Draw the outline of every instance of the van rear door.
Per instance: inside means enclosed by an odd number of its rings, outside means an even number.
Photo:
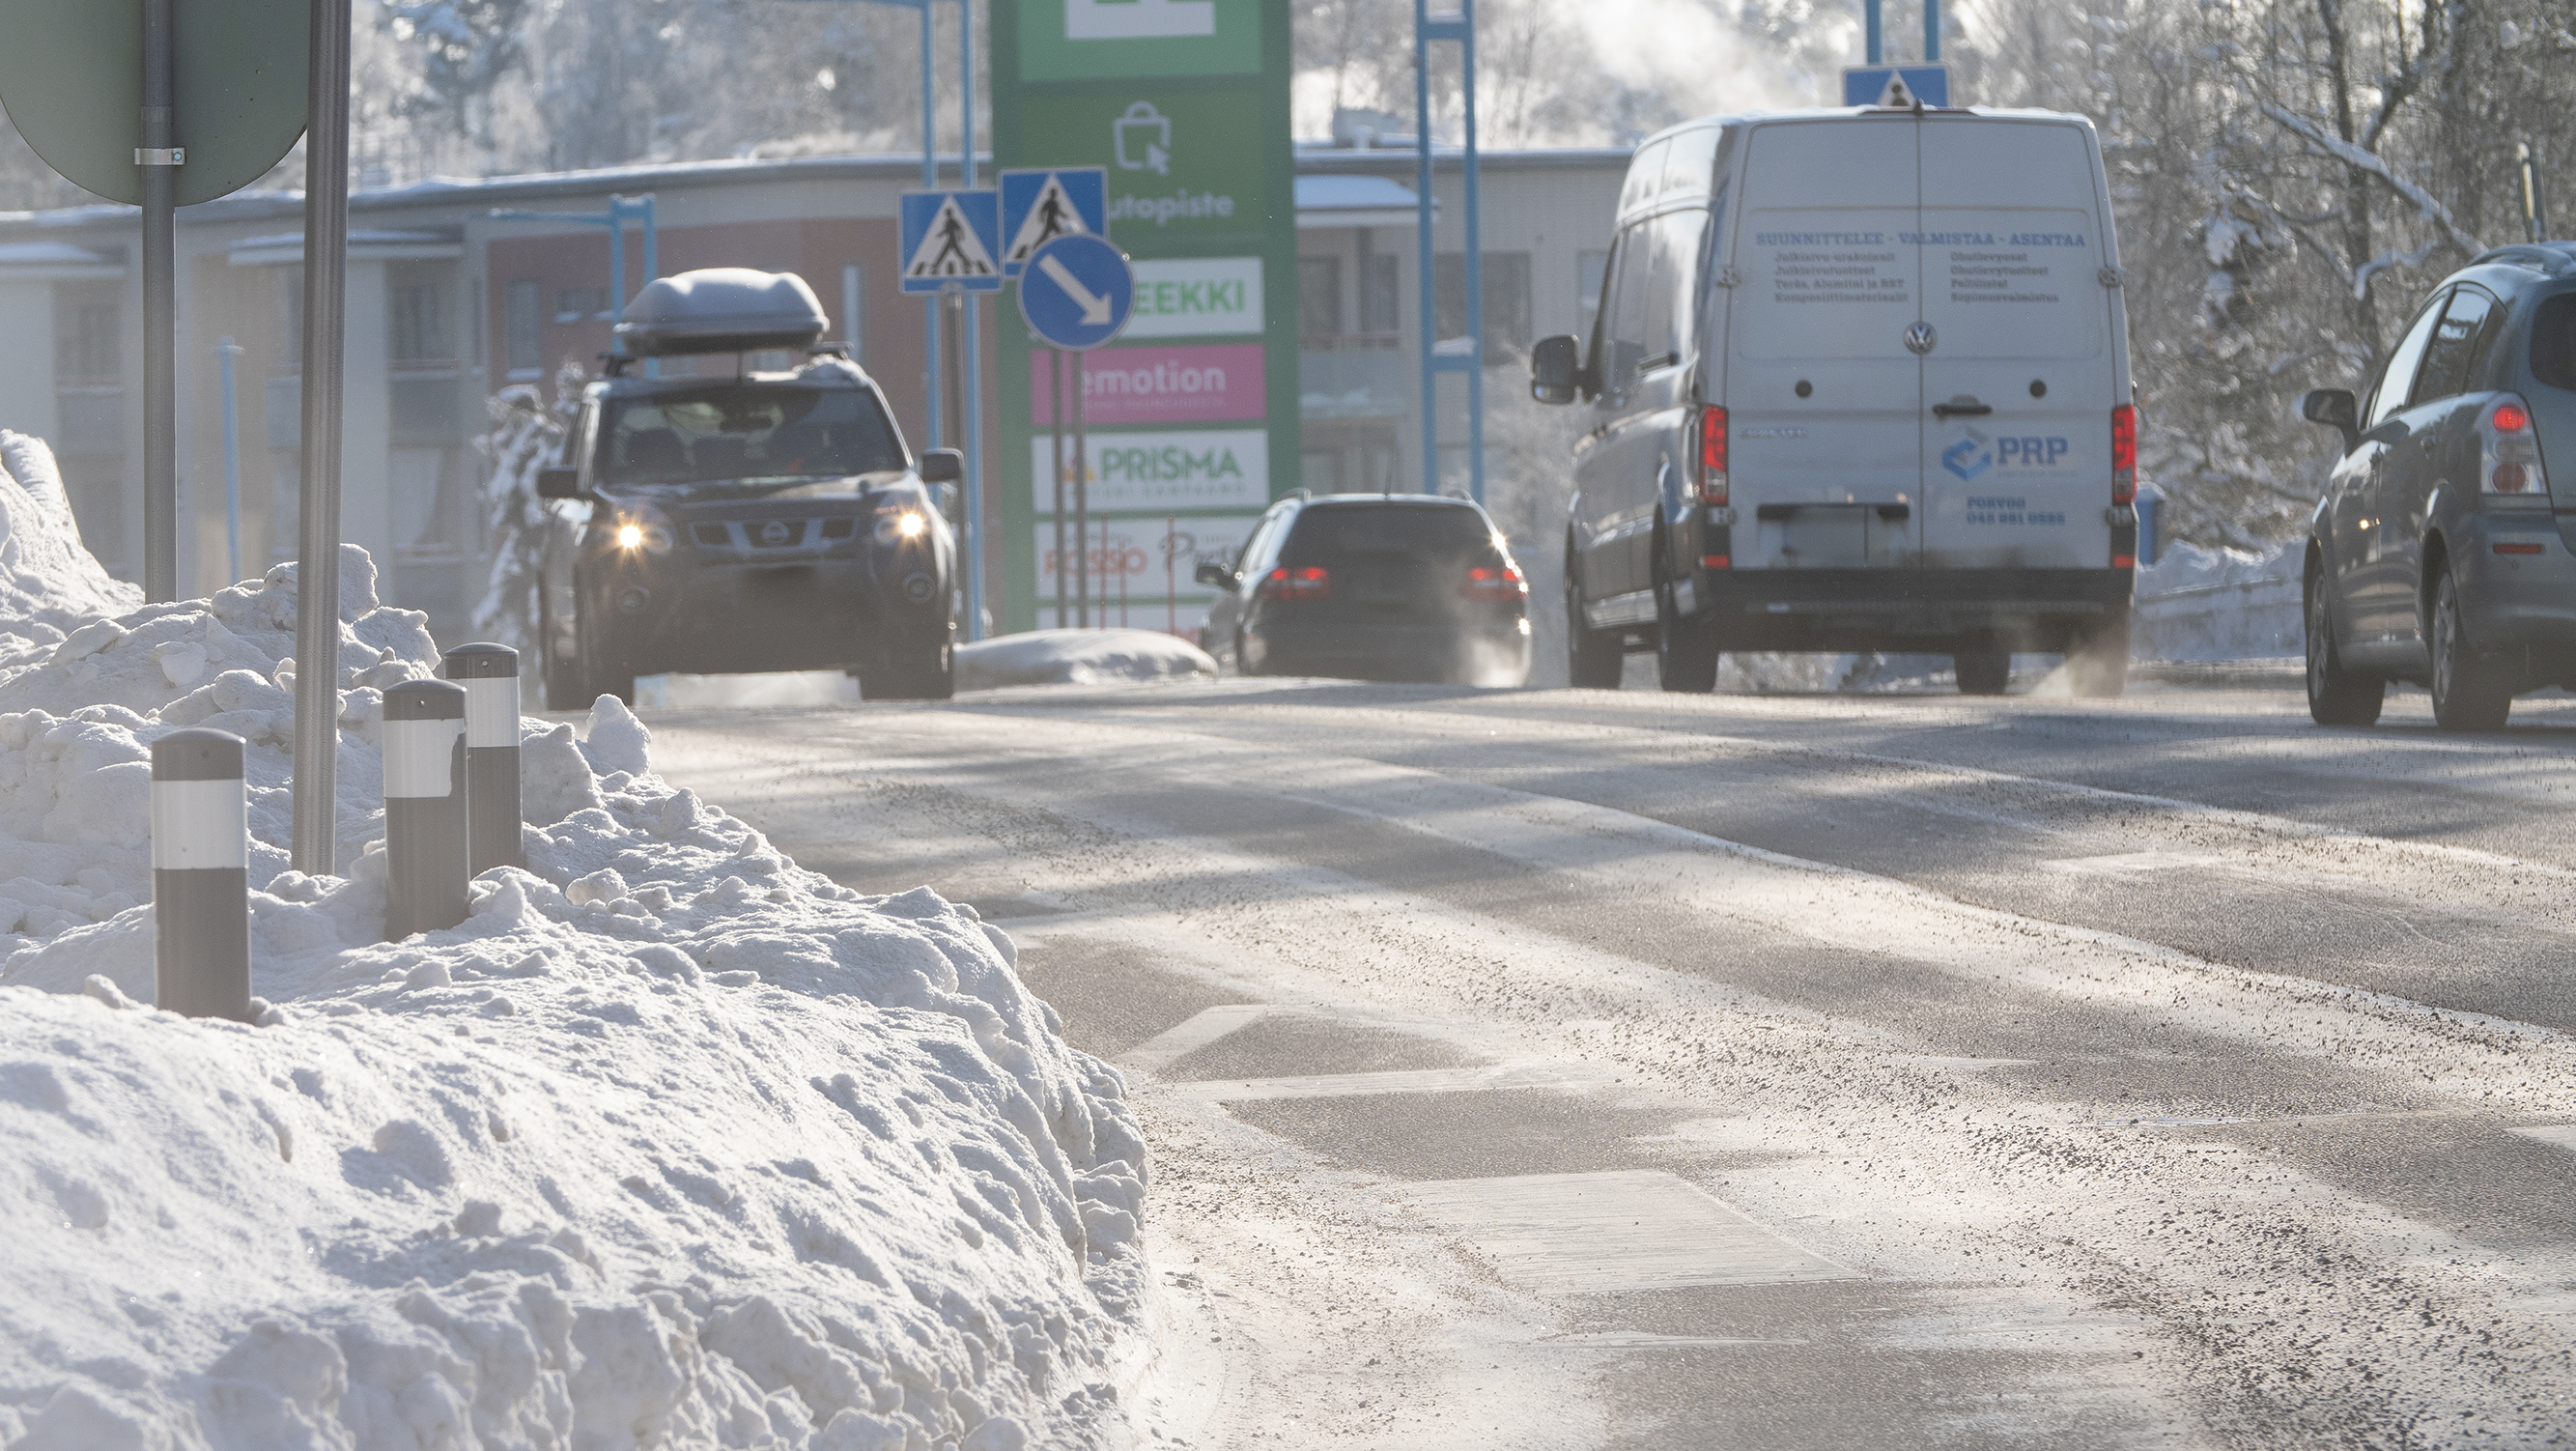
[[[1919,249],[1905,239],[1917,230],[1915,124],[1907,117],[1769,123],[1750,128],[1731,257],[1736,276],[1729,307],[1727,384],[1736,568],[1848,567],[1905,563],[1913,548],[1912,503],[1920,489],[1921,369],[1904,341],[1921,293]]]
[[[1922,562],[1936,568],[2105,568],[2110,565],[2111,417],[2118,377],[2114,356],[2116,295],[2100,279],[2110,255],[2095,157],[2086,132],[2073,124],[1992,118],[1926,117],[1920,123],[1922,191],[1922,317],[1936,333],[1922,363]]]

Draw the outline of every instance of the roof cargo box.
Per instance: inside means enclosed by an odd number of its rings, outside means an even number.
[[[614,331],[627,354],[640,357],[811,348],[828,326],[819,302],[807,283],[795,275],[737,267],[694,270],[650,282],[623,311]]]

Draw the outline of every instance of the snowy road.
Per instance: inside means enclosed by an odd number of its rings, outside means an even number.
[[[956,705],[657,715],[656,764],[764,828],[802,863],[870,892],[929,884],[1003,922],[1074,1043],[1125,1065],[1155,1154],[1148,1224],[1164,1287],[1161,1357],[1142,1382],[1144,1424],[1191,1446],[2530,1445],[2576,1435],[2576,974],[2567,972],[2576,870],[2576,702],[2525,701],[2502,737],[2439,737],[2415,694],[2376,732],[2318,732],[2287,694],[2177,691],[2117,701],[1699,697],[1233,682],[1146,690],[1003,692]]]

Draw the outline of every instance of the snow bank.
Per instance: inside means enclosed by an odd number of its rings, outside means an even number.
[[[872,899],[795,866],[748,826],[652,775],[648,730],[612,699],[596,706],[584,741],[569,726],[525,721],[529,870],[485,873],[461,926],[387,945],[373,815],[381,690],[434,665],[420,615],[378,606],[364,553],[344,555],[340,833],[351,875],[316,879],[285,869],[294,568],[201,600],[80,619],[76,596],[131,607],[100,581],[41,588],[6,570],[77,538],[25,508],[10,485],[0,608],[56,609],[59,624],[13,614],[0,627],[32,653],[44,623],[63,637],[0,682],[0,1148],[0,1445],[15,1451],[104,1448],[438,1445],[1014,1448],[1111,1440],[1120,1422],[1102,1367],[1136,1319],[1143,1152],[1114,1071],[1067,1047],[1014,974],[1010,939],[927,890]],[[270,1004],[260,1027],[187,1020],[136,1005],[152,987],[145,760],[158,734],[201,722],[247,737],[252,791],[255,988]]]
[[[2298,657],[2304,653],[2302,583],[2303,541],[2292,540],[2262,555],[2227,549],[2210,550],[2186,543],[2171,545],[2153,566],[2137,571],[2132,640],[2132,657],[2139,660],[2220,661]]]
[[[1219,671],[1216,662],[1200,648],[1162,632],[1132,629],[1061,629],[1008,635],[958,647],[956,654],[957,689],[961,691],[1044,684],[1095,684],[1119,681],[1145,681],[1196,676],[1214,677]]]

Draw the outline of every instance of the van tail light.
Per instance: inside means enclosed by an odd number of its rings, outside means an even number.
[[[2122,404],[2113,408],[2111,417],[2112,473],[2111,503],[2116,506],[2134,504],[2137,486],[2137,414],[2134,405]]]
[[[2483,493],[2509,496],[2546,497],[2549,491],[2538,439],[2529,406],[2516,395],[2506,394],[2487,406],[2481,422],[2482,447],[2481,474]]]
[[[1329,574],[1323,566],[1310,566],[1295,568],[1280,566],[1270,571],[1259,586],[1258,593],[1262,598],[1284,601],[1322,600],[1329,596]]]
[[[1516,566],[1507,563],[1499,566],[1476,566],[1470,568],[1463,591],[1466,598],[1477,601],[1508,602],[1525,599],[1528,594],[1528,583]]]
[[[1686,440],[1691,456],[1689,471],[1689,495],[1698,502],[1721,507],[1729,502],[1728,412],[1723,406],[1708,405],[1691,417],[1688,427],[1690,437]]]

